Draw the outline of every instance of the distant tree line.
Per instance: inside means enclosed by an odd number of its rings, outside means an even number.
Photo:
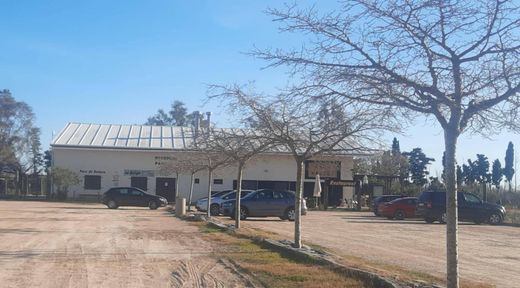
[[[356,158],[354,162],[354,174],[371,175],[376,175],[386,177],[392,177],[396,179],[389,188],[392,193],[401,193],[413,195],[424,189],[445,190],[446,177],[445,168],[440,178],[429,175],[428,166],[436,160],[425,155],[421,148],[415,148],[408,152],[401,152],[399,142],[395,137],[392,143],[391,150],[384,151],[371,157]],[[515,171],[514,168],[514,147],[512,142],[509,142],[505,155],[504,167],[499,159],[495,159],[491,165],[487,157],[483,154],[477,154],[475,160],[469,159],[461,165],[457,165],[457,183],[460,190],[466,190],[476,192],[480,190],[485,200],[487,197],[487,188],[492,186],[499,191],[503,181],[507,182],[509,189],[507,191],[512,192],[512,182]],[[382,184],[382,180],[378,180],[374,177],[374,184]],[[445,163],[445,157],[443,156],[442,163],[444,168]]]

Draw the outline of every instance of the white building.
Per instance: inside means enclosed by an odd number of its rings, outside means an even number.
[[[152,194],[159,194],[172,201],[177,193],[186,199],[190,183],[190,175],[180,175],[178,180],[175,175],[165,175],[160,165],[177,155],[189,155],[194,152],[190,150],[194,135],[194,128],[163,126],[86,124],[70,123],[53,139],[52,146],[53,167],[67,168],[78,173],[81,179],[80,184],[69,188],[68,197],[72,199],[97,197],[113,186],[131,186],[141,188]],[[295,162],[291,155],[284,153],[268,153],[259,155],[248,164],[244,171],[244,189],[252,189],[269,188],[294,190],[296,175]],[[236,184],[236,167],[225,167],[215,171],[212,184],[212,191],[232,190]],[[334,158],[338,170],[336,179],[352,180],[352,156],[342,155]],[[195,178],[193,201],[207,195],[208,180],[207,172],[197,172]],[[346,187],[334,186],[329,197],[334,201],[352,197],[352,188]],[[306,177],[305,196],[311,196],[314,182],[314,178]],[[175,181],[179,181],[179,192],[175,191]]]

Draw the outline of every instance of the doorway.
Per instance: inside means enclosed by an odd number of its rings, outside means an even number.
[[[175,200],[176,194],[175,187],[176,179],[174,178],[156,178],[156,195],[161,196],[165,198],[170,202],[174,202]]]

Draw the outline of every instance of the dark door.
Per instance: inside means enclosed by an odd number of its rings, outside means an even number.
[[[173,202],[175,201],[176,193],[175,188],[176,179],[174,178],[156,178],[156,195],[164,197],[169,201],[167,202]]]
[[[149,190],[147,188],[147,177],[131,177],[131,186],[145,191]]]

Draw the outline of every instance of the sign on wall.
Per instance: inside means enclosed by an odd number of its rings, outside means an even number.
[[[305,161],[305,178],[310,179],[314,179],[318,173],[322,179],[341,179],[341,161]]]
[[[155,173],[155,171],[151,170],[137,170],[125,169],[124,171],[124,175],[127,176],[137,176],[150,177],[154,177]]]

